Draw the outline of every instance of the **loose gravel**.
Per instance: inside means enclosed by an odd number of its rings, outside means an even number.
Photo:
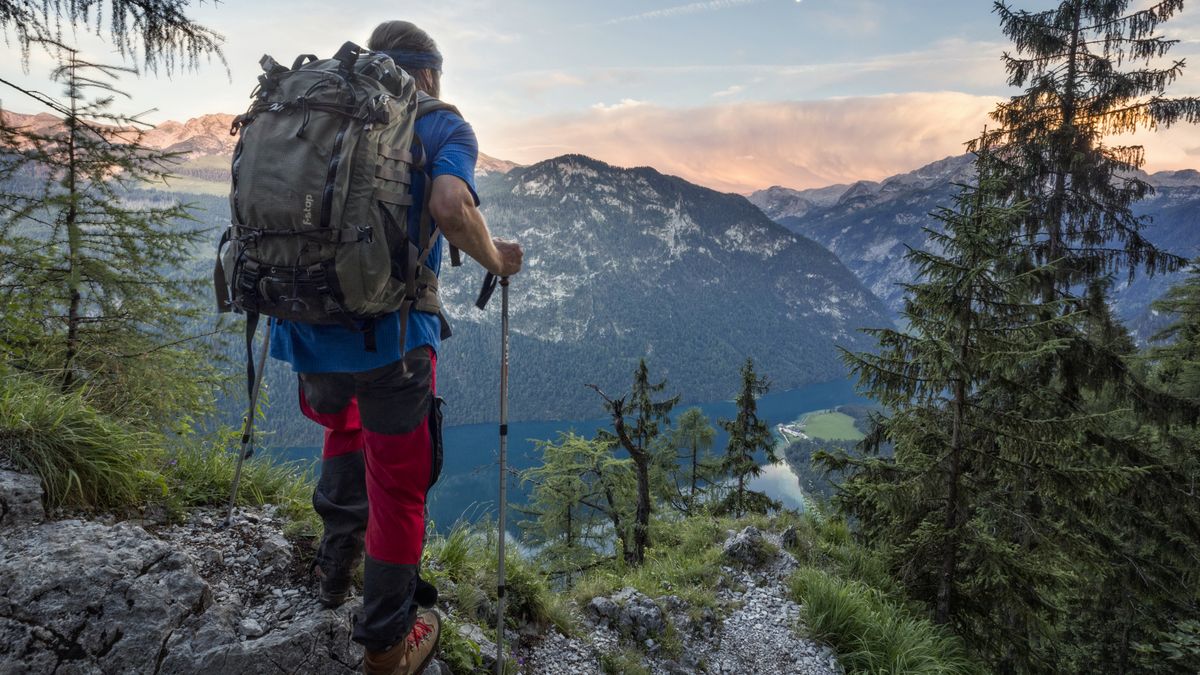
[[[598,625],[588,616],[578,637],[567,637],[553,631],[527,651],[522,666],[523,673],[561,673],[571,675],[590,675],[602,673],[601,657],[631,646],[649,654],[643,657],[643,666],[656,675],[678,675],[684,673],[700,673],[775,675],[839,675],[843,672],[831,650],[801,634],[801,606],[788,598],[787,579],[797,566],[795,558],[783,549],[779,535],[763,532],[762,537],[775,551],[762,565],[724,566],[717,591],[718,615],[696,624],[688,622],[686,611],[677,598],[667,597],[657,599],[667,612],[683,644],[679,659],[670,659],[653,641],[635,646],[607,625]]]

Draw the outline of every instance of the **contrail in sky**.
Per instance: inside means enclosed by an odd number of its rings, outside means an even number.
[[[617,18],[606,21],[604,25],[609,25],[634,21],[667,18],[691,14],[715,11],[735,7],[761,3],[766,0],[708,0],[701,2],[695,2]]]

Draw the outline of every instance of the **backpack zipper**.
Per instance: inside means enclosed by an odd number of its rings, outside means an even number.
[[[352,120],[345,118],[336,136],[323,193],[321,220],[321,228],[328,228],[330,223],[332,208],[332,198],[340,160],[340,155],[344,137]]]

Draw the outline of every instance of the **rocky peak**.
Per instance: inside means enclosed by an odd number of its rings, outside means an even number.
[[[776,186],[752,194],[749,200],[774,220],[803,218],[822,209],[837,208],[862,208],[910,195],[915,191],[935,189],[948,183],[960,183],[970,180],[974,156],[966,154],[944,158],[910,172],[889,177],[881,181],[862,180],[850,185],[834,185],[818,189],[797,190]]]
[[[505,174],[514,169],[521,167],[521,165],[507,160],[498,159],[481,152],[478,157],[476,165],[476,175]]]
[[[229,130],[234,116],[226,114],[208,114],[182,122],[172,121],[162,122],[146,133],[144,141],[147,145],[159,149],[187,153],[192,156],[224,155],[231,154],[238,138],[229,134]]]
[[[1148,183],[1157,188],[1195,188],[1200,187],[1200,171],[1192,169],[1185,169],[1174,171],[1165,171],[1157,172],[1146,177],[1145,179]]]
[[[777,186],[752,193],[748,199],[772,219],[795,218],[801,217],[816,209],[833,206],[851,186],[844,184],[839,184],[821,188],[798,190]]]

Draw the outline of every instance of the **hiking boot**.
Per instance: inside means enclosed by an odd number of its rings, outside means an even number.
[[[382,652],[366,651],[363,662],[363,672],[367,675],[420,675],[433,659],[436,652],[440,635],[440,619],[435,611],[427,610],[418,614],[412,629],[403,641]]]

